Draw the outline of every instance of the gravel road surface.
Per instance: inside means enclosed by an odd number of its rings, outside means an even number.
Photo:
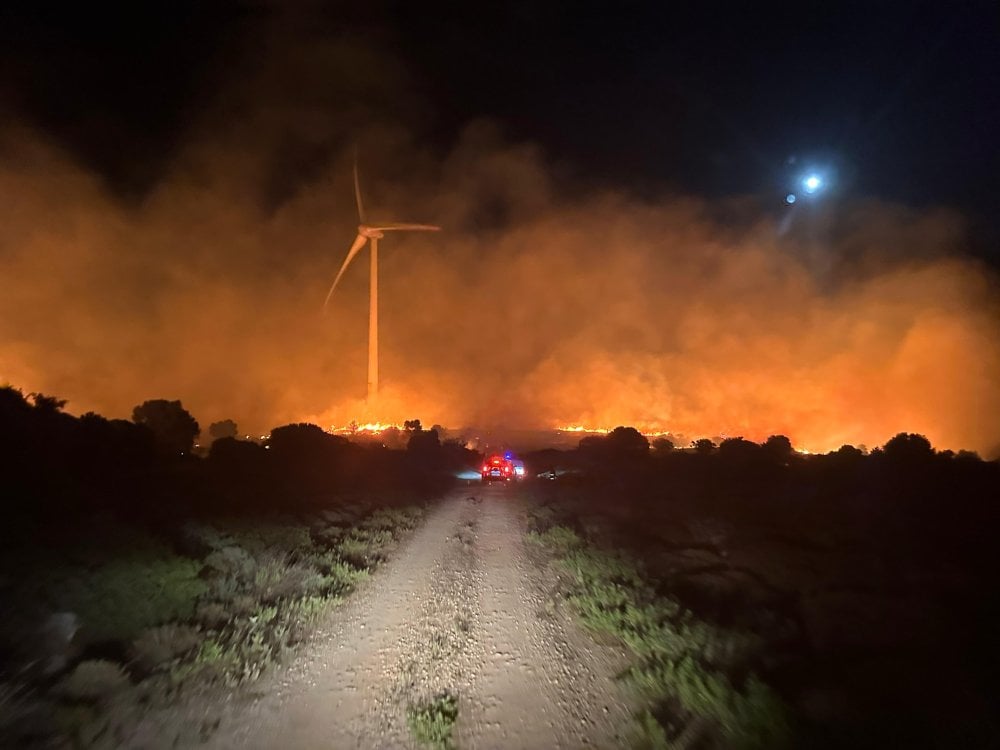
[[[623,648],[595,643],[560,607],[547,606],[553,575],[535,563],[524,541],[524,501],[516,484],[467,487],[444,498],[390,560],[333,613],[316,638],[295,662],[257,686],[256,699],[231,706],[208,745],[219,748],[417,748],[407,724],[407,708],[446,691],[457,697],[459,710],[453,738],[457,748],[550,748],[623,747],[630,713],[626,697],[613,677],[628,663]]]

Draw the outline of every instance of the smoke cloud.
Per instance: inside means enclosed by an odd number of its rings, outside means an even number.
[[[920,211],[871,202],[762,211],[749,199],[718,204],[665,193],[659,200],[633,198],[627,188],[584,191],[560,181],[538,147],[507,140],[493,123],[471,122],[447,148],[428,149],[399,122],[423,122],[431,116],[402,66],[369,42],[304,36],[301,28],[269,29],[263,54],[243,59],[239,81],[217,75],[212,105],[185,132],[163,175],[141,201],[124,201],[71,155],[25,125],[8,124],[0,136],[0,381],[70,399],[69,409],[125,417],[146,398],[180,398],[203,425],[229,417],[254,434],[291,421],[310,420],[325,425],[419,417],[427,424],[535,427],[632,425],[695,436],[788,434],[796,445],[819,452],[847,443],[877,445],[901,430],[925,433],[937,447],[996,453],[1000,440],[1000,306],[996,276],[961,254],[962,220],[946,210]],[[352,265],[325,316],[320,312],[324,294],[353,239],[357,223],[350,174],[353,141],[360,144],[363,187],[371,220],[437,222],[446,230],[436,235],[389,235],[380,245],[383,397],[373,406],[364,403],[367,332],[367,251]]]

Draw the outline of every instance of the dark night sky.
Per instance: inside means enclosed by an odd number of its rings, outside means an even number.
[[[531,3],[463,4],[431,11],[426,3],[367,3],[365,10],[292,4],[318,33],[353,34],[391,52],[409,74],[415,96],[398,105],[383,99],[379,115],[401,122],[423,140],[445,150],[465,122],[484,115],[500,122],[510,137],[538,142],[563,173],[581,184],[623,186],[640,193],[666,189],[711,196],[773,193],[779,202],[792,175],[788,157],[835,166],[840,190],[915,205],[941,204],[958,208],[971,219],[977,251],[996,262],[1000,197],[1000,12],[995,2],[939,2],[787,3],[767,8],[757,3]],[[0,106],[48,133],[99,173],[124,200],[139,198],[157,179],[190,122],[239,72],[242,56],[276,14],[265,4],[174,3],[121,13],[90,4],[71,13],[10,5],[0,11]]]

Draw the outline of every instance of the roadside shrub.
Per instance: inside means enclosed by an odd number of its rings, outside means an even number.
[[[102,660],[91,660],[82,662],[56,686],[56,693],[71,700],[86,702],[94,702],[105,699],[128,688],[130,684],[129,679],[120,666],[113,662]]]
[[[192,660],[174,664],[170,671],[171,680],[176,684],[182,684],[194,678],[200,678],[209,681],[220,679],[233,670],[235,663],[234,654],[229,651],[215,638],[208,638],[201,643]]]
[[[190,522],[181,527],[179,538],[179,547],[186,554],[198,557],[202,557],[214,551],[232,544],[231,539],[224,533],[210,525],[200,523]]]
[[[401,508],[384,508],[378,509],[360,522],[359,527],[363,529],[370,529],[391,531],[413,528],[422,514],[422,510],[414,505]]]
[[[415,738],[419,743],[443,750],[453,747],[452,734],[453,727],[458,715],[458,705],[457,698],[447,692],[435,696],[432,700],[409,708],[407,712],[408,723]]]
[[[655,701],[668,696],[676,698],[684,709],[693,715],[708,718],[714,722],[725,739],[725,747],[740,750],[763,750],[788,746],[792,737],[786,705],[770,688],[751,675],[742,689],[736,688],[723,674],[705,670],[692,655],[679,660],[650,662],[628,672],[629,681]]]
[[[248,579],[253,576],[256,564],[253,558],[242,548],[230,545],[212,551],[205,559],[205,566],[210,570],[221,575],[237,579]]]
[[[791,741],[787,707],[771,689],[751,674],[742,686],[734,684],[728,674],[744,672],[748,658],[759,648],[759,640],[752,634],[724,630],[699,620],[674,601],[658,595],[637,566],[623,557],[583,546],[583,542],[572,530],[557,526],[533,537],[559,556],[561,565],[573,577],[573,589],[569,597],[583,623],[594,630],[610,633],[623,641],[640,659],[627,673],[629,679],[654,705],[672,698],[691,716],[710,720],[724,739],[724,747],[749,750],[784,747]],[[639,738],[645,747],[666,747],[667,732],[655,730],[656,717],[648,712],[639,716]]]
[[[663,727],[652,713],[648,710],[643,710],[637,717],[637,723],[632,740],[632,747],[636,750],[671,750],[672,746]]]
[[[178,624],[169,624],[145,630],[133,643],[130,650],[133,662],[137,668],[146,673],[150,673],[178,658],[190,652],[199,645],[203,636],[197,628]]]
[[[289,554],[297,554],[309,551],[314,547],[308,526],[287,524],[256,524],[254,525],[241,525],[232,529],[231,534],[235,541],[252,555],[256,556],[266,552]]]
[[[256,680],[272,665],[283,661],[292,647],[304,639],[311,628],[333,600],[318,596],[308,596],[290,600],[282,600],[268,606],[258,606],[250,615],[230,619],[228,627],[202,642],[191,660],[175,664],[170,671],[174,683],[183,683],[194,678],[221,682],[233,686]]]
[[[342,596],[348,593],[362,580],[368,576],[368,570],[360,569],[338,560],[330,565],[326,573],[323,577],[323,590],[329,596]]]
[[[350,537],[343,540],[337,545],[337,549],[340,556],[345,562],[356,568],[364,569],[369,566],[369,545],[363,541],[353,537]]]
[[[578,549],[583,545],[583,541],[575,531],[565,526],[552,526],[547,530],[537,535],[540,542],[549,548],[558,555],[564,555],[573,550]]]
[[[208,588],[198,576],[200,565],[197,561],[175,556],[157,558],[120,558],[93,570],[64,568],[53,571],[42,585],[58,609],[76,612],[82,623],[81,635],[86,642],[129,641],[145,628],[173,621],[187,620],[192,617],[197,600]]]
[[[213,630],[220,628],[230,619],[231,615],[228,609],[223,605],[217,602],[201,602],[196,609],[195,617],[196,621],[208,629]]]
[[[385,549],[393,543],[393,534],[387,530],[353,529],[337,546],[337,551],[342,560],[358,568],[368,568],[385,558]]]
[[[255,572],[249,593],[263,603],[272,603],[280,599],[290,599],[319,593],[324,588],[324,578],[316,569],[305,563],[298,562],[290,563],[286,556],[274,555],[261,560]]]
[[[332,525],[315,528],[311,532],[315,544],[322,547],[327,548],[336,546],[339,542],[347,533],[347,529],[337,526]]]

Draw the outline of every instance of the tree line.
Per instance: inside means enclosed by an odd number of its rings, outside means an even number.
[[[103,512],[152,521],[201,515],[267,510],[290,511],[321,505],[345,494],[375,491],[433,493],[448,485],[457,468],[476,464],[478,456],[454,441],[441,441],[437,431],[423,429],[416,420],[407,432],[406,449],[394,450],[375,443],[357,443],[310,424],[290,424],[274,428],[265,443],[237,440],[235,422],[227,420],[210,425],[211,448],[201,456],[194,451],[201,427],[178,400],[152,399],[134,407],[132,420],[108,419],[91,411],[78,417],[64,412],[66,401],[40,393],[26,395],[14,387],[0,387],[0,506],[8,519],[7,529],[20,528],[16,520],[31,524],[72,524],[74,519]]]

